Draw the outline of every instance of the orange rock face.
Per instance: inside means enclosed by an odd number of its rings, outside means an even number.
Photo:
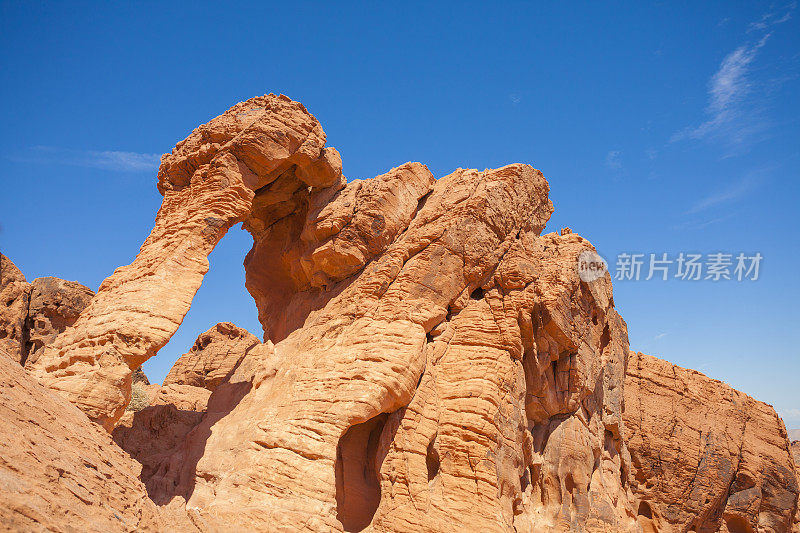
[[[72,327],[57,336],[31,368],[42,382],[77,405],[140,463],[149,502],[202,530],[319,531],[690,531],[788,531],[797,506],[797,483],[783,425],[771,409],[715,381],[638,354],[629,355],[627,328],[615,307],[608,273],[584,281],[578,273],[578,256],[594,247],[570,230],[540,235],[553,210],[547,182],[539,171],[522,163],[484,171],[460,169],[438,180],[421,163],[406,163],[370,180],[345,181],[338,152],[326,147],[321,125],[298,103],[271,94],[241,103],[199,128],[162,160],[157,183],[165,197],[153,230],[134,262],[110,276]],[[257,305],[265,342],[226,322],[212,328],[176,364],[161,387],[138,384],[140,406],[125,413],[131,394],[131,372],[167,342],[182,320],[208,267],[207,256],[228,228],[240,221],[255,241],[245,260],[246,285]]]
[[[199,387],[213,391],[240,362],[250,349],[260,344],[260,340],[245,330],[230,323],[219,323],[198,337],[191,351],[181,356],[172,368],[164,380],[163,385],[167,386],[172,384]]]
[[[791,530],[797,506],[798,484],[784,424],[771,407],[704,375],[640,353],[630,353],[625,384],[625,420],[628,446],[632,459],[630,482],[638,501],[638,516],[643,526],[660,531],[727,531],[732,533],[756,531],[783,532]]]
[[[537,235],[552,211],[544,178],[530,166],[514,165],[491,171],[459,171],[436,182],[422,165],[406,164],[366,183],[354,182],[328,198],[313,198],[303,220],[296,213],[254,235],[257,242],[246,260],[248,287],[257,299],[266,333],[277,344],[248,371],[236,369],[249,390],[223,409],[197,451],[198,428],[186,436],[186,445],[148,481],[148,487],[180,487],[173,493],[210,520],[256,528],[358,531],[368,526],[380,531],[415,530],[439,531],[453,525],[474,530],[492,530],[589,527],[623,530],[635,527],[624,482],[627,454],[621,435],[622,380],[627,343],[626,327],[613,308],[609,279],[581,284],[576,267],[578,254],[592,246],[578,235]]]
[[[26,321],[29,307],[31,287],[20,270],[4,255],[0,253],[0,351],[4,355],[20,361],[27,342],[27,334]]]
[[[37,278],[30,283],[26,282],[25,277],[8,258],[0,254],[0,300],[3,304],[0,308],[0,349],[10,355],[24,366],[32,366],[44,350],[44,347],[54,341],[57,335],[73,324],[95,294],[92,290],[77,282],[51,277]]]
[[[58,335],[74,324],[78,317],[94,296],[94,292],[81,284],[73,281],[68,281],[53,277],[36,278],[31,284],[32,288],[29,305],[27,343],[26,351],[23,355],[22,363],[26,366],[34,365],[46,346],[53,342]]]
[[[0,498],[0,529],[12,531],[128,531],[165,529],[166,523],[160,509],[148,499],[143,484],[137,479],[141,466],[113,444],[107,433],[87,419],[83,413],[70,403],[40,385],[9,357],[0,356],[0,474],[2,490]]]
[[[123,413],[131,395],[131,372],[156,353],[177,330],[208,268],[208,255],[231,226],[244,220],[252,210],[257,193],[279,182],[286,186],[261,203],[277,213],[288,207],[285,197],[307,194],[307,190],[339,184],[341,165],[337,151],[325,147],[325,135],[316,119],[300,104],[283,97],[269,95],[238,104],[219,117],[198,128],[170,154],[163,155],[158,177],[158,188],[165,195],[152,231],[132,264],[118,269],[103,282],[96,296],[74,325],[47,348],[33,367],[41,381],[61,393],[109,431]]]

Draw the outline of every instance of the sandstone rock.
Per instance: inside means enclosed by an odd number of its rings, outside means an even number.
[[[27,325],[28,331],[27,351],[23,354],[22,365],[29,366],[35,364],[45,347],[54,341],[56,337],[74,323],[93,297],[94,291],[77,282],[68,281],[53,277],[36,278],[31,284],[32,288],[30,299]]]
[[[164,531],[168,523],[179,524],[182,529],[192,528],[187,516],[171,515],[167,521],[160,509],[148,499],[143,484],[137,479],[141,466],[113,444],[107,433],[91,422],[73,405],[40,385],[9,357],[0,357],[0,482],[3,491],[0,497],[0,529],[18,531]]]
[[[140,367],[132,373],[132,384],[140,383],[148,387],[150,384],[149,380],[141,367]]]
[[[165,197],[153,230],[133,264],[115,271],[73,326],[57,337],[32,368],[38,377],[111,431],[131,396],[131,372],[167,342],[183,318],[208,266],[207,256],[228,228],[241,221],[255,241],[245,260],[246,284],[258,308],[265,344],[229,323],[213,327],[179,360],[162,387],[145,388],[147,407],[125,413],[113,438],[143,465],[141,475],[151,500],[206,530],[318,531],[671,531],[676,530],[787,531],[797,507],[797,484],[784,427],[771,408],[708,378],[629,351],[626,325],[615,309],[609,274],[587,282],[578,276],[578,257],[593,246],[569,230],[540,236],[553,209],[542,173],[523,163],[482,171],[460,169],[437,181],[422,163],[406,163],[372,179],[345,183],[338,153],[327,147],[320,124],[299,103],[271,95],[241,103],[197,130],[162,159],[158,187]]]
[[[485,531],[591,528],[620,531],[635,528],[624,480],[629,461],[621,435],[623,362],[628,349],[626,327],[614,309],[609,277],[587,284],[577,278],[577,256],[592,245],[576,235],[537,237],[552,210],[543,176],[528,165],[515,165],[483,172],[462,169],[436,183],[423,166],[409,163],[376,178],[374,185],[350,184],[340,191],[314,197],[304,218],[297,214],[251,231],[256,242],[246,261],[248,288],[257,300],[266,334],[278,344],[253,375],[239,381],[253,385],[241,398],[223,403],[230,412],[187,434],[186,445],[151,477],[147,487],[187,487],[176,494],[208,519],[249,528],[358,531],[370,525],[376,531],[439,531],[448,527]],[[194,440],[203,434],[202,455]]]
[[[150,386],[148,405],[140,409],[126,411],[114,429],[112,435],[115,442],[142,465],[141,479],[147,482],[162,462],[171,456],[175,447],[183,443],[186,435],[200,423],[205,413],[210,391],[200,387],[173,384],[164,387]],[[158,503],[165,503],[162,498]]]
[[[198,337],[191,351],[181,356],[164,379],[163,386],[178,384],[204,388],[212,392],[217,386],[238,364],[250,349],[260,343],[259,339],[247,331],[228,322],[224,322],[215,325]]]
[[[98,293],[71,329],[60,335],[33,366],[42,382],[57,390],[110,432],[130,401],[132,372],[167,343],[184,317],[208,267],[208,255],[231,226],[246,219],[255,207],[279,217],[295,208],[295,198],[309,196],[309,190],[341,185],[341,160],[334,149],[325,147],[325,136],[319,123],[302,105],[282,96],[267,95],[240,103],[207,124],[198,128],[170,154],[163,155],[158,175],[158,188],[165,196],[152,231],[132,264],[118,269],[101,286]]]
[[[26,322],[30,298],[31,286],[26,281],[24,276],[16,266],[4,255],[0,253],[0,352],[19,362],[28,340],[27,335]]]
[[[0,254],[0,316],[0,349],[10,355],[24,366],[30,366],[36,361],[46,345],[50,344],[59,334],[72,325],[94,295],[93,291],[79,283],[52,277],[37,278],[32,283],[27,283],[24,276],[8,258]]]
[[[176,455],[203,454],[202,439],[198,439],[196,432],[187,442],[187,435],[203,421],[212,392],[221,386],[221,391],[212,405],[212,412],[231,410],[229,390],[236,383],[235,372],[252,349],[259,351],[261,344],[256,337],[231,323],[219,323],[199,336],[191,351],[179,358],[168,374],[162,386],[148,386],[148,402],[144,408],[126,412],[113,430],[113,438],[117,444],[143,465],[141,479],[147,483],[152,498],[160,503],[168,503],[178,492],[173,485],[163,490],[157,470]]]
[[[790,532],[797,507],[798,485],[785,428],[782,421],[771,407],[698,372],[681,368],[650,356],[632,352],[628,360],[625,387],[625,417],[626,439],[632,460],[630,475],[631,488],[639,501],[637,510],[640,522],[646,530],[669,531]]]

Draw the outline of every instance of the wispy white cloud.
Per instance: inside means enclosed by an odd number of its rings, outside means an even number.
[[[669,334],[664,332],[665,333],[660,333],[656,335],[655,334],[654,340],[659,340],[667,336]]]
[[[720,66],[709,82],[709,102],[706,109],[707,120],[697,126],[684,129],[673,135],[672,142],[689,139],[702,139],[712,137],[722,137],[735,144],[741,143],[753,131],[754,123],[746,124],[742,117],[747,114],[744,105],[747,97],[752,91],[753,83],[750,77],[750,68],[759,51],[765,44],[771,34],[766,34],[757,42],[740,46],[724,58]]]
[[[74,150],[45,146],[36,146],[22,154],[11,156],[12,160],[23,162],[65,165],[95,168],[118,172],[154,171],[158,168],[160,161],[160,154],[155,154],[121,151]]]
[[[708,219],[693,219],[673,226],[673,229],[678,230],[698,230],[729,220],[740,213],[736,211],[725,215]]]
[[[754,188],[756,184],[756,180],[751,177],[753,176],[749,176],[723,189],[709,195],[696,202],[687,212],[687,214],[694,214],[740,199]]]
[[[797,7],[797,2],[793,1],[781,10],[772,11],[764,14],[760,20],[753,22],[748,25],[748,32],[757,31],[763,31],[772,26],[784,23],[791,19],[792,11]]]
[[[781,411],[783,418],[785,418],[800,419],[800,409],[794,408],[788,408],[790,409],[785,409]]]
[[[752,75],[754,63],[760,51],[773,34],[767,30],[790,19],[792,10],[796,7],[796,3],[791,3],[783,13],[773,12],[763,15],[760,20],[750,24],[748,31],[758,31],[765,32],[760,38],[743,44],[725,56],[716,72],[711,77],[708,84],[708,102],[705,112],[707,119],[700,124],[680,130],[672,136],[671,141],[710,139],[720,139],[734,145],[740,145],[768,127],[759,110],[764,102],[754,101],[750,98],[755,92],[756,83]]]

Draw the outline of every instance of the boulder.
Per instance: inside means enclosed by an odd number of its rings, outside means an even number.
[[[170,370],[163,382],[164,386],[175,384],[199,387],[212,391],[231,373],[250,349],[262,342],[249,332],[228,322],[223,322],[215,325],[198,337],[191,351],[181,356]]]
[[[798,483],[787,434],[783,423],[771,406],[755,400],[724,383],[645,354],[630,352],[625,381],[625,418],[626,440],[632,460],[629,481],[637,500],[637,517],[646,530],[665,531],[785,532],[791,530],[797,508]]]

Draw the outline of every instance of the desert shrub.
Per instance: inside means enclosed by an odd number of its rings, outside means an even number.
[[[132,388],[132,394],[130,402],[127,408],[128,411],[138,412],[149,406],[149,401],[146,387],[141,383],[133,383]]]

